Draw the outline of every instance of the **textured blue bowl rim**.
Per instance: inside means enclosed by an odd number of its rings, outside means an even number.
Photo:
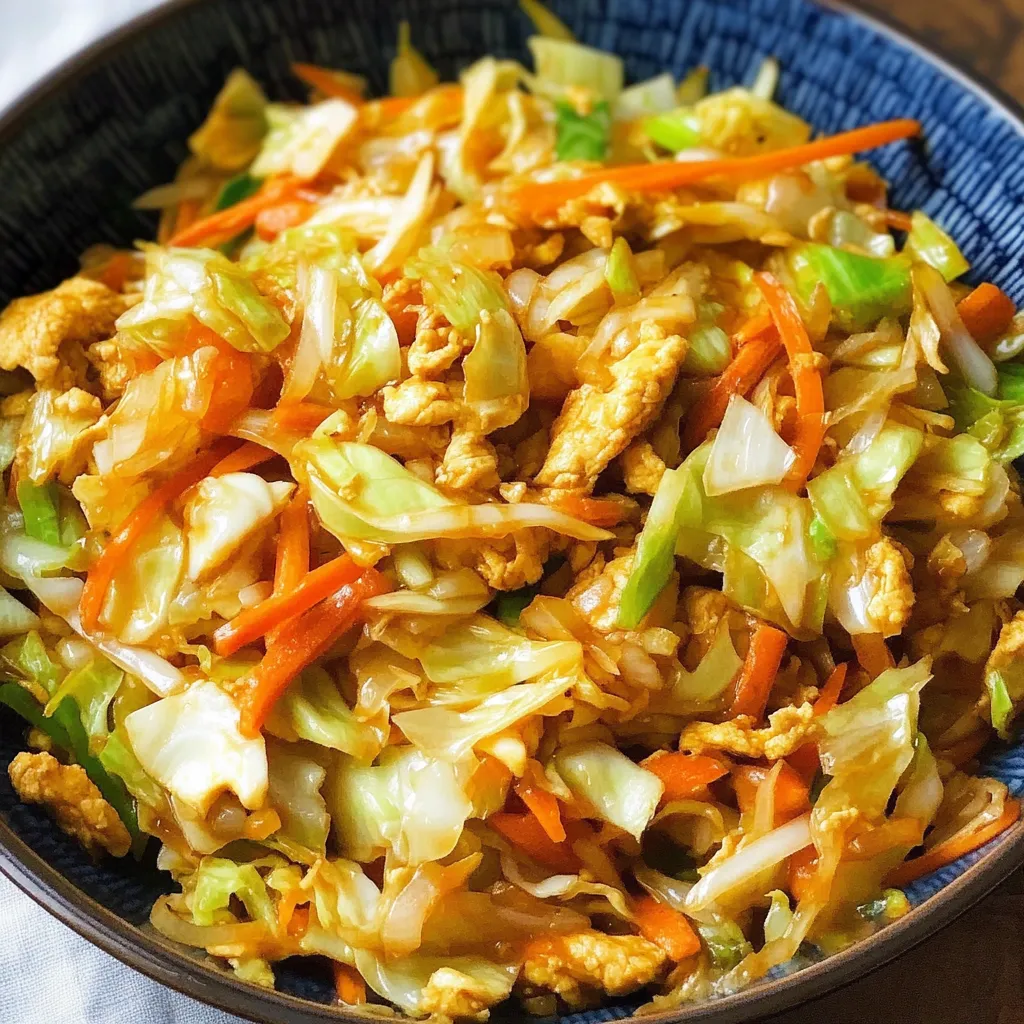
[[[294,1024],[343,1021],[365,1024],[367,1016],[243,983],[229,973],[183,955],[178,947],[153,932],[135,928],[82,892],[44,860],[0,818],[0,871],[28,896],[72,930],[128,966],[185,995],[250,1020]],[[767,1017],[834,991],[870,973],[926,940],[974,906],[1024,863],[1024,819],[992,843],[980,859],[905,916],[868,939],[794,973],[723,998],[690,1005],[643,1018],[653,1024],[695,1023],[732,1024]],[[190,8],[200,0],[168,0],[161,6],[134,17],[68,58],[0,111],[0,149],[15,136],[42,103],[102,63],[107,57]],[[867,12],[845,0],[806,0],[846,17],[908,49],[990,107],[1024,136],[1024,107],[985,78],[922,41],[882,14]]]

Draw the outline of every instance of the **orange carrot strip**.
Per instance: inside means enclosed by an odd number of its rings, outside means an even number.
[[[813,713],[815,717],[819,717],[831,711],[839,701],[846,678],[848,666],[845,662],[834,668],[824,686],[821,690],[813,706]]]
[[[237,472],[244,472],[276,457],[277,453],[254,442],[247,441],[234,451],[227,455],[211,469],[209,475],[215,477]]]
[[[774,798],[775,808],[775,825],[782,824],[810,808],[808,783],[787,762],[783,761],[781,770],[775,782]],[[758,790],[774,767],[768,764],[746,764],[733,766],[732,779],[740,810],[745,813],[751,812],[754,807]]]
[[[371,100],[370,103],[381,121],[390,120],[397,117],[414,105],[421,97],[388,97]]]
[[[573,517],[592,525],[607,528],[617,526],[622,519],[624,510],[621,503],[610,500],[572,494],[559,498],[556,504],[560,510]]]
[[[737,329],[732,338],[733,346],[737,349],[765,333],[774,329],[774,322],[769,311],[765,309],[761,309],[756,313],[752,315]]]
[[[374,569],[366,568],[358,579],[341,587],[328,598],[288,623],[276,643],[270,646],[264,657],[254,670],[240,681],[235,697],[240,709],[240,724],[242,732],[249,737],[258,735],[267,716],[280,696],[303,669],[325,653],[335,641],[356,624],[363,600],[389,589],[388,581]]]
[[[216,240],[225,241],[252,226],[258,214],[264,209],[275,206],[292,197],[303,184],[291,176],[279,176],[267,179],[256,194],[225,209],[211,214],[194,222],[182,230],[177,230],[167,243],[172,246],[183,246],[187,247],[211,243]]]
[[[957,310],[969,332],[980,344],[992,342],[1008,329],[1016,312],[1013,302],[1003,291],[993,284],[986,282],[978,286],[957,304]]]
[[[197,458],[190,466],[169,478],[138,505],[124,520],[112,536],[97,559],[90,566],[80,600],[80,614],[85,631],[97,631],[107,592],[114,577],[123,565],[132,547],[172,501],[208,475],[211,469],[225,457],[227,446],[223,442]]]
[[[795,302],[789,292],[770,273],[760,272],[755,275],[755,280],[765,300],[788,356],[795,394],[798,422],[791,445],[796,455],[796,460],[787,477],[787,482],[797,490],[803,486],[817,458],[825,433],[823,392],[821,375],[813,363],[814,351]]]
[[[683,437],[684,450],[692,450],[704,441],[709,431],[720,426],[731,397],[735,394],[743,396],[750,392],[775,360],[782,346],[776,331],[761,331],[739,349],[723,373],[716,379],[709,389],[691,409],[688,414]]]
[[[654,943],[666,952],[671,960],[679,962],[698,953],[701,948],[700,939],[686,917],[680,911],[646,894],[632,900],[634,920],[642,936]]]
[[[299,584],[288,592],[276,593],[256,606],[246,609],[213,632],[215,651],[222,656],[229,656],[245,645],[253,642],[275,627],[284,624],[307,611],[341,588],[356,581],[362,571],[348,554],[343,554],[305,575]]]
[[[523,779],[516,783],[515,788],[516,793],[541,825],[548,837],[555,843],[563,842],[566,838],[565,828],[562,822],[557,798],[550,792],[530,784],[527,780]]]
[[[536,216],[554,213],[565,203],[583,196],[596,186],[610,181],[632,191],[669,191],[688,185],[716,178],[739,180],[759,179],[783,170],[804,165],[810,162],[870,149],[919,134],[921,126],[916,120],[900,119],[880,123],[816,140],[799,146],[755,156],[703,161],[668,161],[611,168],[565,181],[528,184],[511,194],[521,212]]]
[[[303,199],[295,199],[261,210],[255,217],[254,225],[257,236],[264,241],[273,241],[282,232],[305,222],[317,208],[316,203]]]
[[[645,769],[658,777],[664,785],[662,803],[690,798],[702,791],[704,787],[728,774],[729,770],[720,760],[704,755],[694,755],[682,752],[670,752],[651,755],[640,764]]]
[[[521,814],[503,811],[490,815],[486,822],[510,843],[524,852],[538,863],[562,873],[574,873],[579,870],[580,862],[567,840],[554,843],[534,813]]]
[[[356,106],[361,106],[364,102],[363,97],[357,92],[340,81],[336,73],[330,69],[307,63],[295,62],[291,65],[292,72],[301,80],[327,97],[342,99]]]
[[[278,405],[273,409],[272,417],[274,424],[281,429],[300,431],[312,431],[337,410],[330,407],[310,402],[292,402]]]
[[[813,706],[814,717],[819,717],[829,712],[838,702],[847,674],[848,665],[844,663],[834,668]],[[808,741],[788,756],[787,761],[806,782],[811,781],[819,769],[820,763],[817,742]]]
[[[293,909],[286,928],[287,934],[291,936],[303,936],[308,929],[309,925],[310,910],[308,906],[301,906]]]
[[[278,596],[295,590],[309,572],[310,548],[310,535],[306,492],[300,488],[282,513],[279,522],[279,533],[276,560],[273,595]],[[267,631],[266,640],[268,645],[275,642],[284,626],[283,622]]]
[[[736,690],[730,713],[732,717],[748,715],[757,720],[762,717],[788,640],[787,633],[761,622],[756,628],[750,642],[750,647],[737,681]]]
[[[954,861],[980,847],[999,835],[1015,823],[1020,816],[1021,806],[1019,800],[1009,799],[1000,818],[967,836],[947,840],[917,858],[903,863],[893,870],[885,879],[887,885],[901,887]]]
[[[883,637],[879,634],[852,634],[851,640],[858,662],[873,680],[883,672],[893,667],[895,662]]]
[[[345,1005],[364,1005],[367,1000],[367,994],[365,982],[361,976],[352,966],[336,961],[331,961],[334,974],[335,991],[338,1002]]]
[[[197,199],[186,199],[179,202],[174,218],[173,231],[174,235],[189,229],[197,220],[201,204]]]
[[[886,223],[891,227],[901,231],[908,232],[912,231],[912,220],[910,215],[901,211],[889,209],[884,212]]]
[[[817,851],[814,845],[810,845],[790,856],[788,861],[787,872],[787,887],[791,896],[799,902],[812,894],[818,866],[818,858]]]

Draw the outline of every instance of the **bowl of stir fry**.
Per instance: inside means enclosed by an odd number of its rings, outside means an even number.
[[[0,456],[6,484],[0,519],[0,838],[7,872],[58,915],[139,968],[233,1011],[299,1021],[395,1012],[441,1020],[563,1016],[587,1010],[735,1020],[811,996],[896,954],[975,900],[1022,860],[1017,714],[1024,700],[1024,511],[1016,462],[1024,453],[1024,283],[1006,209],[1021,138],[1008,112],[860,20],[800,4],[653,4],[597,19],[526,0],[483,8],[302,14],[271,5],[187,5],[80,72],[32,126],[13,118],[0,176],[59,160],[60,123],[88,124],[88,90],[107,106],[84,158],[61,171],[76,201],[59,198],[34,250],[14,242],[3,258],[17,289],[0,317]],[[186,37],[210,81],[206,113],[156,81]],[[103,91],[134,67],[152,104]],[[10,201],[23,214],[43,200],[24,185]],[[60,281],[57,269],[79,251],[79,269]]]

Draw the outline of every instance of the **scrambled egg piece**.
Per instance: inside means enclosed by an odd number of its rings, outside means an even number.
[[[418,1009],[421,1014],[432,1014],[453,1019],[468,1019],[485,1022],[489,1016],[489,1008],[508,996],[508,989],[497,990],[494,986],[452,968],[440,968],[433,973],[422,992]]]
[[[1018,611],[1011,620],[1002,626],[996,645],[986,663],[986,671],[1002,671],[1019,661],[1024,655],[1024,612]]]
[[[733,604],[723,592],[699,586],[689,586],[682,591],[677,607],[677,619],[687,627],[689,638],[686,654],[686,664],[693,670],[713,645],[718,635],[719,625],[726,618],[730,629],[742,629],[746,622],[746,615]]]
[[[909,570],[908,561],[912,566],[912,557],[906,549],[888,537],[882,537],[868,548],[866,553],[863,581],[869,585],[872,593],[867,606],[867,618],[886,637],[900,634],[908,622],[913,608],[915,597]]]
[[[600,632],[607,633],[616,629],[621,595],[631,573],[634,555],[629,554],[609,561],[599,573],[584,571],[567,593],[566,597],[581,616]]]
[[[90,853],[97,854],[104,849],[117,858],[127,855],[131,844],[130,835],[121,820],[82,767],[76,764],[63,765],[46,751],[36,753],[20,752],[10,763],[8,773],[12,784],[22,802],[48,805],[62,830],[76,838]]]
[[[497,487],[500,482],[497,455],[494,447],[485,437],[475,433],[456,431],[453,435],[441,463],[435,472],[435,483],[452,491],[460,492],[471,491],[487,491]]]
[[[721,723],[691,722],[684,728],[680,738],[679,750],[699,754],[709,750],[726,752],[737,756],[773,760],[788,756],[810,738],[815,728],[812,704],[805,703],[800,705],[781,708],[770,716],[768,727],[757,729],[754,718],[744,715]]]
[[[573,1009],[595,1004],[603,994],[618,996],[631,992],[656,980],[668,957],[661,948],[643,937],[630,935],[613,936],[594,931],[584,931],[576,933],[548,936],[530,942],[522,971],[524,982],[553,991]]]
[[[646,428],[657,414],[673,385],[687,350],[687,340],[675,335],[666,337],[662,329],[645,324],[641,331],[641,340],[631,352],[610,367],[613,383],[607,391],[586,382],[570,394],[553,426],[551,446],[543,467],[535,479],[538,485],[555,489],[590,491],[599,475],[612,459],[624,451],[630,441]]]
[[[110,402],[121,396],[130,381],[136,374],[136,369],[132,361],[126,359],[116,338],[100,341],[89,346],[86,355],[98,375],[101,392],[104,401]]]
[[[129,300],[96,281],[81,277],[72,277],[51,291],[13,300],[0,315],[0,367],[8,371],[21,366],[29,370],[37,382],[62,390],[87,384],[88,363],[84,349],[94,342],[109,338],[114,332],[116,319],[128,308]]]
[[[467,567],[474,569],[491,588],[498,590],[514,590],[536,582],[542,577],[544,565],[550,550],[550,534],[545,529],[521,529],[506,537],[486,541],[440,539],[433,542],[433,549],[436,560],[443,568],[451,570]]]
[[[472,343],[461,335],[456,328],[448,326],[429,326],[417,329],[414,341],[409,348],[407,357],[410,373],[419,378],[427,380],[440,378],[454,363]]]
[[[627,492],[632,494],[643,493],[653,496],[667,468],[666,464],[656,452],[650,442],[645,440],[639,440],[632,443],[620,456],[620,463]]]
[[[411,378],[396,386],[387,386],[382,389],[384,416],[390,423],[417,426],[435,426],[449,422],[455,418],[458,408],[457,403],[452,398],[447,385],[438,381],[427,381]]]

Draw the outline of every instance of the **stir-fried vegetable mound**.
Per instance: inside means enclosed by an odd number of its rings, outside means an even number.
[[[767,60],[752,85],[706,95],[706,72],[625,85],[621,60],[581,44],[535,0],[523,0],[536,25],[532,69],[487,56],[442,83],[403,24],[386,99],[369,99],[358,75],[296,64],[311,93],[305,106],[273,102],[243,70],[229,76],[177,177],[138,200],[160,214],[156,239],[132,250],[90,249],[77,276],[44,294],[15,300],[0,317],[0,468],[8,474],[0,521],[0,703],[26,723],[26,747],[8,771],[23,800],[44,805],[95,856],[140,854],[154,840],[169,883],[151,918],[163,935],[221,958],[244,980],[273,987],[275,961],[298,955],[332,960],[342,1003],[385,1002],[412,1016],[479,1020],[509,996],[543,1016],[647,988],[653,1009],[733,991],[791,958],[805,941],[829,953],[872,933],[909,908],[900,887],[998,836],[1020,813],[1003,783],[977,775],[977,755],[992,736],[1010,737],[1024,708],[1024,512],[1015,460],[1024,455],[1024,319],[995,285],[963,283],[970,266],[938,222],[888,207],[886,183],[857,154],[917,134],[915,121],[891,121],[824,138],[772,100],[779,67]]]

